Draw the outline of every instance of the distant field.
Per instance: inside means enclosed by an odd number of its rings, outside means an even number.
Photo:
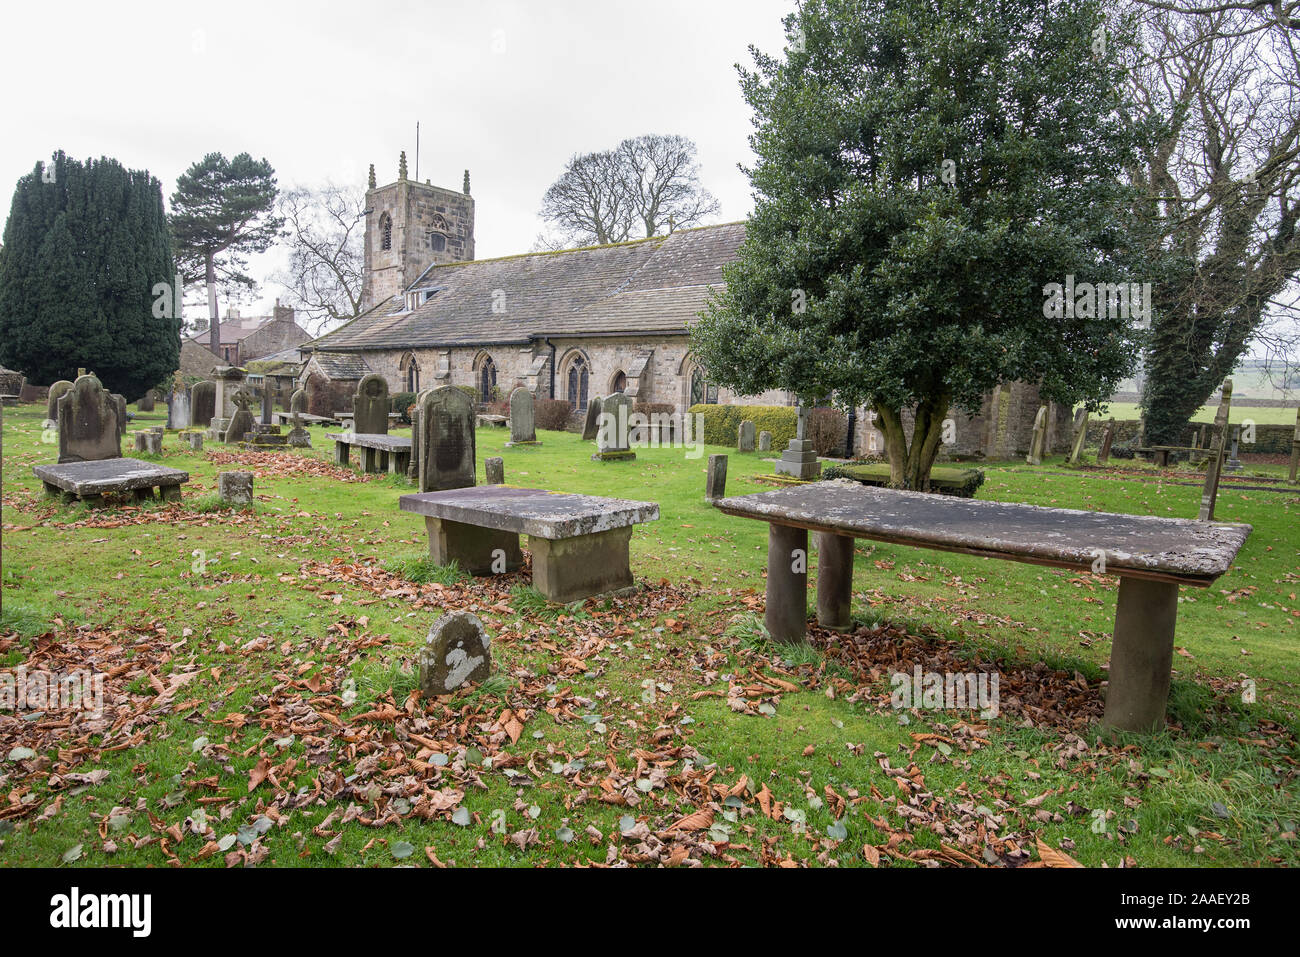
[[[1296,411],[1294,407],[1256,407],[1234,406],[1231,415],[1231,422],[1239,424],[1249,419],[1258,424],[1294,424],[1296,420]],[[1103,411],[1102,416],[1120,419],[1138,419],[1140,414],[1136,403],[1111,402]],[[1201,407],[1193,416],[1191,420],[1212,423],[1217,407]]]

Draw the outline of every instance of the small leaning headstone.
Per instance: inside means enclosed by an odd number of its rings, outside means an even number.
[[[245,505],[251,502],[253,494],[253,473],[244,471],[234,471],[218,473],[218,493],[221,500],[227,504],[238,505]]]
[[[600,430],[600,420],[602,409],[602,400],[596,396],[589,400],[584,421],[582,436],[583,441],[591,441],[596,439]]]
[[[504,465],[502,457],[489,457],[485,459],[486,484],[491,485],[499,485],[504,484]]]
[[[190,432],[186,434],[192,451],[201,451],[203,447],[204,434],[201,432]]]
[[[1027,464],[1035,466],[1041,465],[1046,442],[1046,425],[1048,406],[1041,405],[1036,415],[1034,423],[1030,449],[1026,459]]]
[[[737,452],[746,453],[755,451],[755,425],[753,421],[749,420],[744,420],[739,424],[737,432]]]
[[[1115,433],[1115,419],[1111,417],[1104,429],[1098,456],[1098,464],[1103,466],[1107,465]]]
[[[489,677],[491,668],[490,639],[481,621],[470,612],[455,612],[442,617],[431,627],[419,660],[419,681],[422,694],[427,697],[451,694],[468,684],[477,684]]]
[[[506,446],[539,444],[536,435],[534,397],[528,389],[521,387],[511,393],[509,403],[509,417],[511,437]]]
[[[758,433],[758,450],[761,452],[767,452],[771,451],[772,445],[772,433],[766,429]]]

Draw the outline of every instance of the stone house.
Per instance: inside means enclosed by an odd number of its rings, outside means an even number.
[[[791,393],[776,390],[745,398],[713,384],[690,353],[688,331],[746,235],[743,222],[679,230],[668,235],[610,245],[474,260],[474,210],[467,171],[461,193],[407,180],[404,155],[396,183],[376,188],[373,169],[366,197],[365,261],[362,315],[303,346],[305,381],[315,374],[333,381],[353,382],[371,371],[385,376],[391,392],[412,392],[445,385],[474,386],[482,403],[503,397],[522,385],[539,398],[566,398],[579,413],[592,397],[623,391],[637,402],[661,404],[680,412],[700,402],[788,405],[796,401]],[[975,420],[954,411],[957,440],[951,453],[1003,457],[1027,451],[1037,404],[1037,387],[1015,382],[989,395]],[[883,451],[883,441],[863,409],[854,414],[854,454]],[[1067,425],[1055,448],[1069,445],[1068,410],[1062,410]]]
[[[241,316],[238,309],[230,309],[220,324],[221,359],[211,351],[211,330],[207,329],[190,337],[182,339],[180,368],[185,375],[206,376],[215,365],[245,366],[248,362],[300,346],[313,337],[295,321],[295,310],[291,307],[280,306],[277,300],[272,316]]]

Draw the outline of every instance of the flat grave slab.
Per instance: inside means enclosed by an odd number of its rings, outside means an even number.
[[[659,519],[659,507],[657,503],[601,497],[501,485],[497,486],[481,486],[443,491],[403,495],[398,502],[402,510],[437,518],[553,540],[592,534]]]
[[[326,438],[339,442],[360,447],[380,449],[387,451],[410,451],[413,442],[410,437],[373,433],[326,433]]]
[[[189,472],[131,458],[117,458],[104,460],[37,466],[33,467],[34,474],[44,483],[48,493],[62,492],[74,497],[90,498],[134,492],[137,498],[157,487],[164,498],[177,499],[181,495],[179,486],[189,481]]]
[[[657,503],[553,492],[495,484],[401,496],[400,509],[425,516],[431,560],[442,566],[454,561],[474,575],[508,573],[523,565],[518,535],[529,534],[534,587],[552,601],[568,602],[630,588],[634,583],[629,556],[629,544],[634,525],[660,518]]]
[[[867,487],[835,480],[717,501],[716,507],[728,514],[813,530],[934,549],[966,552],[1000,558],[1090,571],[1102,549],[1107,573],[1131,575],[1206,587],[1226,571],[1252,528],[1243,524],[1212,524],[1195,520],[1118,514],[959,498],[902,490]]]
[[[303,423],[307,425],[329,424],[333,424],[338,421],[334,418],[306,413],[298,413]],[[281,411],[272,413],[273,420],[278,424],[283,425],[287,425],[291,424],[294,417],[294,413]]]
[[[335,441],[335,463],[342,466],[349,465],[350,449],[354,446],[362,450],[362,469],[369,473],[388,471],[394,474],[406,474],[412,449],[412,438],[376,433],[363,433],[345,432],[341,433],[326,433],[326,438]]]

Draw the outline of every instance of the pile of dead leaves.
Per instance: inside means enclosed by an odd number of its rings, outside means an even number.
[[[208,460],[219,466],[237,466],[242,470],[253,472],[255,479],[270,477],[319,477],[342,482],[366,482],[383,478],[382,473],[365,473],[310,457],[288,452],[269,452],[243,451],[235,452],[213,451],[208,453]]]

